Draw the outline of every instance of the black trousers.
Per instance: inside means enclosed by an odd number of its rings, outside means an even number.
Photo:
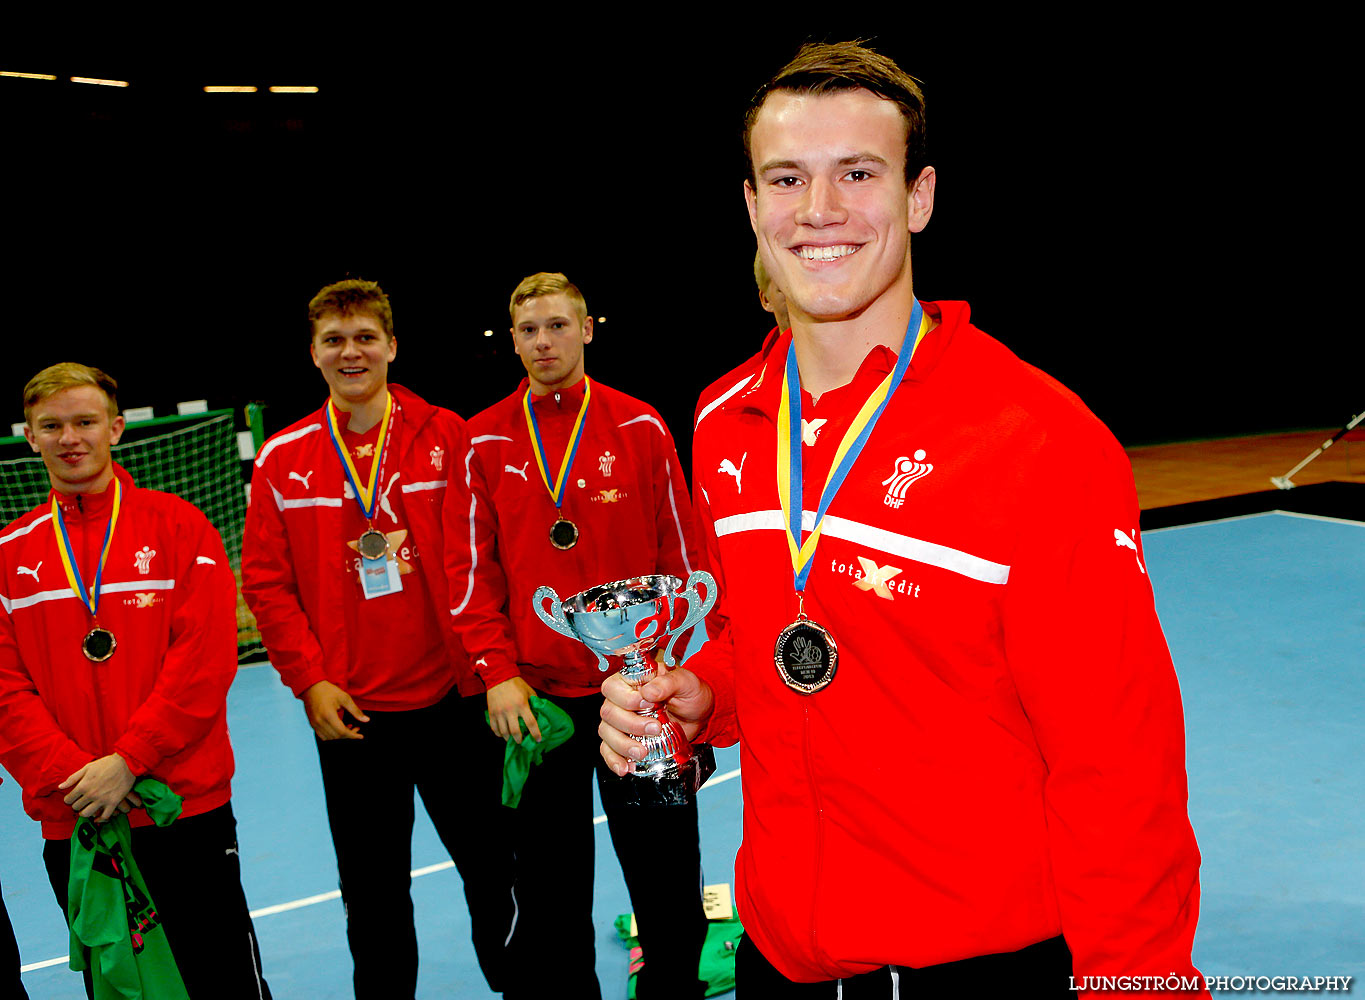
[[[192,1000],[268,1000],[272,995],[262,975],[259,950],[241,881],[235,818],[229,803],[201,815],[179,819],[167,827],[135,827],[131,833],[132,852],[158,912],[179,971]],[[49,879],[64,916],[67,912],[70,847],[69,840],[46,840],[43,855]],[[88,970],[85,974],[86,996],[94,997]]]
[[[850,978],[812,983],[795,983],[787,979],[771,965],[747,935],[741,939],[736,955],[736,996],[752,1000],[850,1000],[909,1000],[913,998],[976,995],[986,997],[1025,996],[1065,998],[1076,996],[1069,986],[1072,973],[1072,955],[1061,936],[1013,952],[983,956],[921,968],[888,966]]]
[[[614,780],[600,758],[598,729],[601,695],[572,698],[541,695],[565,710],[574,723],[574,735],[531,770],[516,817],[518,923],[511,944],[519,975],[507,997],[601,997],[595,971],[595,930],[592,919],[595,848],[591,780]],[[707,927],[701,901],[701,870],[696,803],[662,808],[625,808],[608,811],[608,826],[637,920],[644,965],[637,981],[637,1000],[699,1000],[705,991],[696,974]],[[667,880],[657,876],[662,858],[671,874]]]
[[[348,941],[354,964],[354,987],[357,1000],[409,1000],[416,994],[418,950],[410,891],[415,789],[462,879],[471,919],[473,946],[482,971],[493,992],[504,990],[506,944],[514,920],[513,857],[508,824],[510,810],[501,805],[501,778],[504,744],[484,722],[485,696],[462,698],[454,691],[435,706],[406,712],[369,711],[370,722],[359,724],[364,740],[318,741],[319,760],[345,909]]]
[[[0,998],[7,1000],[28,1000],[26,991],[22,984],[20,969],[20,955],[10,919],[1,897],[0,899]]]

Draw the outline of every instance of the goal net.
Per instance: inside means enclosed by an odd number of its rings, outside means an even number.
[[[112,448],[113,458],[128,471],[139,486],[175,494],[199,507],[220,533],[238,584],[237,625],[239,662],[264,651],[254,620],[240,594],[240,562],[246,502],[240,456],[232,411],[225,410],[184,417],[168,417],[128,425],[121,443]],[[48,500],[50,485],[45,466],[37,456],[0,459],[0,526],[7,524]],[[5,453],[14,453],[23,439],[4,439]]]

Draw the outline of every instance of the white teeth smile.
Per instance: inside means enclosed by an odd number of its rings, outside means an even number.
[[[856,245],[838,245],[821,247],[809,246],[802,246],[795,248],[794,252],[803,259],[827,261],[841,258],[857,252],[861,248]]]

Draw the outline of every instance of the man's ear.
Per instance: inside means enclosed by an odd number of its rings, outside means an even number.
[[[907,194],[908,208],[909,231],[913,233],[921,232],[926,226],[933,211],[936,171],[932,166],[925,166]]]
[[[744,195],[752,231],[757,235],[756,209],[756,192],[747,178],[744,182]]]

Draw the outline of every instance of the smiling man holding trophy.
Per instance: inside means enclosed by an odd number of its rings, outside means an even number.
[[[602,764],[597,749],[603,661],[574,636],[564,604],[580,627],[609,610],[632,630],[631,638],[593,647],[602,653],[628,655],[637,670],[652,672],[654,647],[702,619],[714,598],[714,588],[693,580],[696,557],[688,495],[671,435],[653,407],[587,377],[583,351],[595,333],[582,294],[563,274],[539,273],[522,280],[510,299],[513,344],[528,375],[513,393],[469,422],[473,448],[460,458],[474,502],[445,508],[446,556],[453,625],[488,691],[489,727],[512,741],[542,737],[530,699],[543,698],[569,715],[575,733],[530,770],[515,820],[517,925],[510,943],[510,965],[521,979],[506,996],[559,995],[599,997],[591,907],[595,848],[590,774],[598,777],[613,839],[635,910],[645,962],[638,981],[638,1000],[704,995],[696,970],[706,928],[702,905],[696,807],[690,796],[648,797],[653,783],[615,777]],[[687,888],[660,893],[645,870],[639,844],[660,841],[681,854]],[[573,598],[535,601],[539,616],[557,622],[551,632],[532,610],[537,587]],[[693,764],[670,787],[694,781]]]

